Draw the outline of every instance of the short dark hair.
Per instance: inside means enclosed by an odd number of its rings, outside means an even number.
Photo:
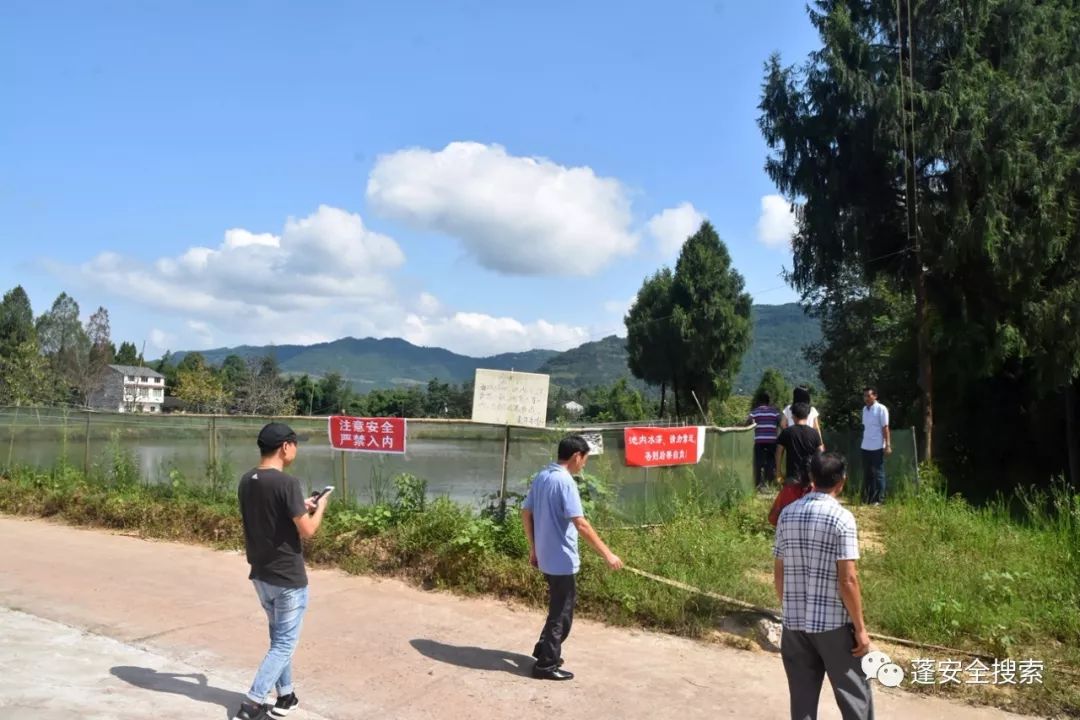
[[[771,397],[769,393],[762,391],[758,396],[758,403],[761,405],[769,405],[771,402]]]
[[[565,437],[559,442],[558,449],[558,461],[568,461],[574,454],[581,453],[587,455],[590,451],[590,447],[587,441],[579,435],[570,435]]]
[[[872,386],[867,386],[863,388],[863,392],[870,392],[876,397],[878,394],[876,387]]]
[[[836,452],[828,452],[824,453],[817,453],[811,458],[809,470],[811,478],[816,488],[827,490],[835,487],[846,478],[846,462],[844,456]]]
[[[810,413],[810,406],[804,402],[796,402],[790,408],[792,416],[796,419],[803,420],[807,419]]]
[[[793,389],[792,400],[793,404],[798,403],[806,403],[808,406],[811,402],[811,396],[808,388],[800,385]]]

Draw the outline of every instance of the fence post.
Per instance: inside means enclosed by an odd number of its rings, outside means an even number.
[[[343,502],[348,499],[347,482],[347,453],[343,450],[341,453],[341,474],[342,492],[340,497]]]
[[[505,519],[508,475],[508,466],[510,439],[511,430],[509,424],[505,428],[502,463],[500,490],[499,511],[499,515],[500,521]]]
[[[12,468],[13,452],[14,441],[19,411],[19,406],[16,406],[10,428],[9,451],[7,461],[7,468],[9,472]]]
[[[643,515],[643,519],[646,524],[649,522],[650,513],[649,492],[649,468],[646,464],[644,468],[644,478],[643,482],[645,503],[645,511]]]
[[[918,453],[917,438],[914,425],[911,430],[913,449],[914,454],[913,459],[915,471],[915,484],[917,491],[920,485]]]
[[[90,452],[90,425],[91,421],[90,416],[90,410],[86,409],[85,433],[84,444],[84,475],[88,476],[89,472]]]
[[[218,484],[219,476],[218,472],[217,451],[216,416],[211,416],[210,420],[209,437],[209,471],[211,474],[211,488],[213,496],[216,498],[218,494]]]

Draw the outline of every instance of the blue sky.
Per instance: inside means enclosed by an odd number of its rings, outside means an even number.
[[[63,289],[75,296],[86,316],[101,304],[110,310],[114,341],[145,342],[148,357],[169,349],[317,341],[346,336],[394,336],[476,355],[538,347],[567,348],[621,329],[621,316],[645,277],[675,257],[680,240],[703,216],[713,221],[757,303],[793,301],[778,273],[789,260],[790,213],[762,169],[766,150],[755,123],[764,63],[773,50],[798,63],[818,44],[801,2],[402,2],[280,2],[7,2],[0,6],[0,84],[7,90],[0,128],[0,236],[4,251],[0,288],[23,284],[40,314]]]

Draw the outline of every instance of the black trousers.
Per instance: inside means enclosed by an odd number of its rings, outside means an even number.
[[[864,473],[864,485],[863,500],[868,503],[881,503],[885,502],[886,482],[884,463],[884,450],[861,450]]]
[[[549,590],[549,602],[548,615],[539,639],[534,648],[533,655],[536,660],[536,670],[554,670],[561,664],[561,650],[562,644],[570,634],[576,597],[575,575],[545,575]]]
[[[763,443],[754,445],[753,464],[754,481],[756,490],[773,485],[776,475],[775,459],[776,453],[776,443]]]

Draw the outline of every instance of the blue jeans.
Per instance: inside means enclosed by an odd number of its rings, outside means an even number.
[[[304,615],[308,604],[308,588],[288,588],[272,585],[256,579],[252,581],[269,623],[270,647],[259,668],[248,694],[248,699],[257,704],[263,703],[272,688],[276,688],[279,697],[293,692],[291,660],[297,645]]]
[[[862,450],[862,456],[864,476],[863,480],[864,488],[864,500],[868,503],[881,503],[885,501],[886,481],[884,466],[884,450]]]

